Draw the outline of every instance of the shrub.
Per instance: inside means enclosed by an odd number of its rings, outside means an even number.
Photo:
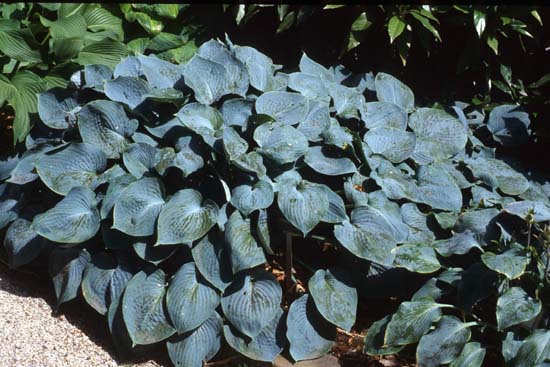
[[[504,105],[493,110],[487,118],[482,112],[464,112],[459,104],[448,110],[417,107],[411,89],[386,73],[354,75],[341,66],[326,68],[303,54],[298,71],[286,73],[268,57],[255,49],[212,40],[202,45],[188,63],[176,65],[151,55],[128,56],[112,70],[106,65],[88,65],[72,78],[71,88],[52,88],[38,97],[38,111],[41,121],[32,129],[20,151],[0,164],[0,227],[7,227],[4,244],[12,267],[28,264],[43,251],[49,252],[49,267],[59,305],[75,298],[80,291],[93,309],[105,315],[116,343],[128,346],[165,342],[174,365],[200,366],[218,352],[223,338],[234,350],[256,360],[271,361],[285,349],[295,361],[320,357],[332,348],[337,328],[350,331],[356,322],[358,299],[403,295],[418,279],[424,283],[396,312],[372,324],[365,339],[366,354],[398,353],[407,345],[416,343],[419,365],[481,366],[488,347],[497,347],[508,366],[532,366],[548,360],[548,282],[550,205],[547,187],[524,177],[499,158],[480,139],[512,144],[528,135],[529,119],[517,106]],[[292,288],[292,248],[306,246],[308,257],[295,256],[296,261],[312,271],[305,292]],[[270,270],[284,263],[286,284],[282,286]],[[325,259],[318,241],[333,247],[334,258]],[[395,283],[395,270],[403,276]]]

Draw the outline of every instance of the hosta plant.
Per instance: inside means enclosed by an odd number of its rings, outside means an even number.
[[[70,88],[54,88],[37,96],[40,120],[17,152],[0,164],[0,227],[5,228],[5,251],[13,268],[29,263],[42,252],[49,253],[49,267],[59,305],[75,298],[80,292],[91,307],[105,316],[116,343],[126,347],[165,342],[171,359],[176,366],[200,366],[215,356],[223,342],[250,359],[272,361],[281,353],[296,361],[318,358],[332,349],[337,329],[353,331],[359,302],[387,296],[406,297],[411,286],[416,293],[393,313],[372,324],[365,337],[365,354],[396,354],[408,345],[415,345],[420,366],[481,366],[488,348],[496,349],[508,366],[544,366],[550,356],[547,306],[549,231],[545,224],[550,218],[548,187],[531,181],[503,161],[477,135],[488,141],[522,139],[530,119],[516,106],[501,106],[488,116],[463,110],[459,104],[447,110],[416,106],[412,89],[386,73],[353,75],[340,66],[327,68],[303,55],[298,68],[282,70],[270,58],[252,48],[212,40],[203,44],[187,64],[173,64],[151,55],[129,56],[112,69],[104,65],[89,65],[72,77]],[[311,271],[299,287],[293,287],[292,266]],[[272,274],[275,267],[284,268],[284,285]],[[326,245],[335,256],[323,258]],[[493,134],[480,134],[481,125]]]

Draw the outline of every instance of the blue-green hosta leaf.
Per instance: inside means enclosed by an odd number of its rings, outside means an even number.
[[[309,101],[309,110],[307,115],[304,120],[299,122],[298,130],[304,134],[309,141],[317,142],[322,140],[322,135],[330,126],[330,120],[329,107],[327,103],[315,101]]]
[[[341,223],[349,219],[347,215],[345,205],[342,197],[325,185],[321,185],[326,192],[329,203],[329,207],[327,213],[323,216],[322,221],[328,223]]]
[[[81,282],[83,272],[91,257],[86,249],[74,248],[67,248],[57,247],[51,252],[49,260],[49,273],[52,278],[56,295],[58,306],[77,297],[77,295]]]
[[[178,139],[175,146],[175,150],[169,147],[164,148],[158,151],[155,158],[155,168],[162,176],[168,167],[175,167],[181,170],[184,176],[186,177],[204,166],[204,161],[200,153],[197,142],[193,136],[183,136]]]
[[[408,112],[411,112],[414,108],[415,101],[413,93],[409,87],[391,75],[379,72],[375,78],[375,87],[378,100],[384,102],[389,102],[397,105],[403,108]]]
[[[287,329],[286,336],[290,343],[290,354],[294,360],[298,361],[308,359],[312,359],[320,357],[327,353],[333,347],[336,331],[336,327],[325,320],[316,308],[313,300],[308,294],[304,294],[293,302],[290,306],[287,319]]]
[[[474,234],[471,230],[465,230],[464,232],[456,233],[451,237],[447,239],[443,239],[434,241],[432,245],[439,254],[445,257],[448,257],[457,254],[462,255],[467,253],[473,248],[479,248],[481,251],[481,246],[479,242],[476,238]]]
[[[364,218],[371,222],[372,228],[370,229],[371,233],[375,233],[378,231],[388,233],[395,243],[404,243],[408,235],[408,227],[403,221],[399,206],[395,203],[389,200],[384,194],[382,190],[378,190],[369,194],[369,201],[363,212]]]
[[[393,249],[392,251],[395,255],[394,266],[406,268],[410,271],[423,274],[432,273],[440,269],[441,266],[438,260],[435,252],[433,248],[427,245],[417,244],[404,244]]]
[[[323,81],[332,82],[336,81],[334,75],[331,71],[320,64],[310,59],[304,52],[300,60],[299,67],[301,72],[314,76],[318,78]]]
[[[537,222],[542,222],[550,220],[550,207],[547,203],[536,201],[526,200],[510,203],[504,207],[504,211],[520,217],[522,218],[526,218],[527,214],[532,210],[534,220]]]
[[[233,273],[252,268],[267,262],[262,249],[256,241],[251,232],[251,222],[249,218],[243,218],[239,211],[234,211],[225,226],[225,241],[228,245],[228,249],[229,257]]]
[[[334,107],[337,115],[346,118],[359,118],[358,110],[360,110],[365,103],[365,99],[362,93],[358,89],[349,87],[336,83],[330,83],[328,86],[329,93],[334,103]]]
[[[211,143],[215,136],[215,133],[223,127],[223,116],[214,108],[197,103],[188,103],[183,108],[178,111],[177,116],[183,125],[203,137],[208,144],[212,145]]]
[[[140,179],[143,175],[151,170],[155,166],[156,160],[155,160],[158,149],[146,143],[132,143],[123,153],[123,161],[126,168],[136,179]]]
[[[198,327],[215,314],[215,310],[220,302],[220,297],[214,289],[203,283],[197,275],[194,263],[190,262],[180,267],[171,280],[166,296],[167,309],[171,320],[179,334],[190,331]]]
[[[132,136],[132,140],[136,143],[143,143],[148,144],[155,147],[158,147],[158,143],[154,138],[147,134],[139,132],[135,132]]]
[[[451,176],[447,172],[446,168],[440,166],[431,164],[431,165],[420,166],[417,173],[417,178],[419,185],[419,189],[423,198],[423,202],[435,209],[439,209],[449,211],[459,211],[462,206],[462,194],[459,187]]]
[[[21,193],[18,186],[10,184],[0,184],[0,229],[4,228],[10,223],[17,219],[19,216],[20,205],[17,204],[21,196]]]
[[[298,130],[292,126],[279,123],[265,123],[256,128],[253,135],[254,139],[261,149],[257,150],[263,155],[271,159],[280,164],[295,162],[307,152],[309,144],[306,137]]]
[[[454,316],[446,316],[442,317],[435,329],[421,338],[417,348],[417,361],[419,365],[427,367],[437,367],[451,362],[457,358],[467,342],[468,342],[471,336],[470,326],[476,323],[464,323]]]
[[[294,125],[304,120],[308,114],[309,108],[308,99],[301,95],[302,94],[280,91],[273,91],[262,94],[256,101],[255,104],[256,113],[263,114],[270,116],[277,121],[287,125]]]
[[[520,106],[512,105],[502,105],[494,108],[490,113],[487,125],[487,127],[492,133],[495,140],[505,146],[516,146],[527,142],[529,138],[529,132],[528,128],[530,124],[529,114],[523,111]]]
[[[365,337],[364,342],[364,348],[363,352],[367,354],[372,356],[387,355],[396,354],[400,352],[403,348],[403,346],[394,346],[388,347],[384,346],[384,337],[386,330],[386,328],[391,319],[391,315],[386,315],[385,317],[371,324]]]
[[[520,277],[525,271],[530,260],[522,249],[514,247],[498,255],[488,251],[482,254],[481,258],[484,264],[489,268],[499,273],[504,275],[511,280]]]
[[[246,67],[228,51],[222,43],[214,40],[210,40],[202,44],[197,51],[196,54],[208,60],[223,66],[225,73],[224,79],[227,79],[227,94],[237,94],[243,97],[245,97],[249,87],[249,79]]]
[[[175,336],[167,341],[167,347],[168,353],[173,364],[178,367],[201,367],[208,361],[216,355],[221,346],[221,337],[223,322],[220,316],[216,312],[199,327],[193,331],[180,335]]]
[[[451,157],[462,150],[465,146],[468,139],[467,131],[460,121],[443,111],[430,108],[418,108],[410,117],[409,125],[416,135],[416,147],[412,157],[418,164],[427,164],[436,161],[441,161]]]
[[[334,118],[330,118],[330,123],[329,128],[322,132],[322,136],[325,143],[331,145],[344,149],[352,144],[353,140],[353,136],[352,135],[347,128],[341,126],[338,121]]]
[[[378,174],[375,171],[371,172],[371,176],[382,189],[384,193],[388,198],[393,200],[406,199],[421,203],[424,201],[424,196],[417,185],[413,178],[402,173],[399,169],[392,167],[392,169]]]
[[[223,237],[213,235],[206,236],[193,247],[192,254],[196,266],[203,277],[214,286],[222,292],[230,283],[232,279],[232,275],[231,266],[225,243]]]
[[[449,367],[481,367],[483,363],[486,353],[486,349],[482,347],[479,343],[475,342],[470,342],[465,344],[459,356],[450,363]]]
[[[104,219],[108,216],[111,210],[122,194],[124,189],[133,182],[135,181],[135,177],[130,174],[124,174],[110,181],[107,191],[101,203],[101,211],[100,209],[101,218]]]
[[[247,141],[241,137],[237,131],[231,127],[226,127],[223,131],[223,148],[226,155],[230,161],[237,159],[246,153],[249,147]]]
[[[256,226],[256,233],[257,237],[265,252],[266,252],[270,255],[274,255],[274,252],[271,246],[271,242],[269,228],[268,217],[266,209],[260,209],[258,215]]]
[[[91,186],[93,187],[99,173],[105,170],[107,161],[104,153],[92,145],[84,143],[72,143],[59,149],[54,150],[40,156],[35,163],[36,170],[42,181],[53,191],[61,195],[66,195],[73,187],[80,186]]]
[[[106,154],[107,158],[118,158],[128,143],[128,138],[134,133],[138,126],[138,121],[133,119],[131,121],[127,116],[122,106],[115,102],[104,100],[95,100],[85,105],[78,114],[78,127],[82,138],[84,142],[94,145],[102,150]]]
[[[469,230],[473,232],[477,240],[479,241],[483,239],[489,227],[493,220],[499,213],[498,209],[492,208],[486,208],[488,209],[473,210],[464,212],[458,217],[454,226],[454,230],[457,232],[462,232]]]
[[[337,268],[333,268],[326,270],[318,269],[308,282],[308,288],[318,310],[323,316],[327,320],[337,326],[349,332],[355,322],[355,317],[357,309],[358,298],[356,289],[351,285],[345,272]]]
[[[235,99],[230,99],[224,102],[221,108],[221,112],[224,120],[225,125],[230,126],[239,126],[243,131],[246,130],[249,116],[252,116],[252,111],[254,107],[254,101],[242,98],[233,98]]]
[[[131,236],[148,236],[154,233],[156,219],[159,214],[164,203],[164,188],[162,184],[157,178],[147,177],[131,183],[126,187],[114,205],[114,211],[113,215],[114,221],[113,228],[117,229]]]
[[[242,273],[225,289],[221,303],[225,315],[234,327],[244,334],[252,338],[256,337],[261,333],[262,329],[268,325],[279,312],[282,293],[281,287],[275,278],[264,270],[260,269],[256,269],[249,273]]]
[[[308,149],[305,155],[304,160],[305,163],[317,172],[325,175],[334,176],[354,173],[358,170],[351,159],[344,157],[338,152],[318,146],[313,146]]]
[[[233,50],[235,57],[239,60],[246,66],[249,75],[250,85],[260,91],[265,92],[272,89],[274,83],[273,80],[274,79],[273,75],[276,69],[276,68],[271,59],[262,53],[251,47],[245,46],[235,46]]]
[[[8,172],[6,173],[9,177],[6,182],[14,183],[19,185],[23,185],[36,180],[39,176],[35,171],[35,164],[43,155],[49,151],[60,148],[59,146],[53,146],[47,143],[37,145],[25,151],[18,160],[15,160],[15,166],[11,167],[12,163],[8,164],[9,167],[6,167]]]
[[[46,243],[45,239],[37,234],[34,230],[31,229],[31,222],[23,218],[17,218],[8,228],[4,240],[4,247],[8,256],[10,267],[15,268],[29,263],[38,256],[39,256]]]
[[[176,246],[156,246],[143,242],[135,242],[132,247],[138,256],[142,259],[155,265],[159,264],[173,255],[177,251],[178,247]]]
[[[503,330],[509,327],[520,323],[529,321],[536,317],[541,312],[542,308],[541,302],[530,297],[527,294],[521,287],[512,287],[498,298],[496,309],[496,317],[499,330]]]
[[[67,129],[71,121],[75,122],[75,117],[72,111],[79,106],[73,91],[67,90],[60,88],[54,88],[38,95],[38,113],[40,118],[44,124],[53,129]]]
[[[364,140],[372,150],[373,153],[382,155],[393,163],[398,163],[409,158],[414,151],[415,150],[416,140],[415,134],[407,131],[392,127],[378,127],[370,130],[364,135]]]
[[[114,78],[118,78],[119,76],[132,77],[140,77],[144,75],[140,60],[137,56],[129,56],[125,58],[119,63],[118,63],[114,70],[113,74]]]
[[[170,244],[189,243],[199,239],[205,235],[216,223],[219,210],[218,206],[214,201],[207,199],[203,201],[202,195],[197,191],[193,189],[183,189],[174,194],[166,204],[162,208],[159,215],[158,226],[158,237],[157,244]]]
[[[34,217],[32,227],[38,234],[54,242],[67,243],[81,243],[93,237],[99,229],[100,225],[100,215],[96,205],[96,197],[94,192],[88,188],[80,186],[71,189],[66,196],[51,209]]]
[[[264,327],[260,333],[249,341],[243,337],[233,332],[232,328],[228,325],[224,325],[224,335],[226,340],[231,347],[238,352],[248,357],[258,361],[273,362],[283,349],[286,343],[284,332],[285,322],[284,313],[280,308],[276,315],[267,326]]]
[[[514,367],[520,367],[539,366],[539,364],[549,359],[550,355],[550,331],[543,329],[536,330],[520,344],[515,355],[508,363],[509,366]]]
[[[285,218],[305,235],[309,232],[321,221],[328,211],[329,207],[329,201],[324,188],[320,185],[302,179],[297,185],[291,184],[285,184],[278,194],[277,201],[279,207]]]
[[[223,96],[230,93],[229,81],[224,66],[218,63],[207,59],[197,54],[185,65],[184,74],[185,82],[194,92],[195,99],[203,105],[209,105],[217,101]]]
[[[499,188],[504,194],[511,195],[519,195],[526,191],[529,187],[529,182],[524,176],[513,169],[503,161],[497,159],[477,157],[479,158],[466,160],[467,164],[470,168],[475,177],[481,179],[495,188]]]
[[[163,340],[169,337],[176,332],[166,319],[163,307],[163,300],[166,292],[165,285],[165,274],[160,268],[149,275],[143,271],[136,273],[127,284],[123,297],[123,317],[133,345],[142,344],[152,344]]]
[[[442,305],[428,300],[408,302],[402,302],[397,311],[392,317],[387,326],[384,341],[384,345],[391,346],[405,345],[415,343],[425,334],[430,330],[432,323],[440,319],[441,315],[441,309]]]
[[[407,111],[398,105],[388,102],[367,102],[360,110],[361,116],[366,128],[371,129],[379,127],[391,127],[403,130],[405,130],[407,126]]]
[[[110,291],[110,283],[116,268],[116,263],[113,257],[105,252],[102,252],[95,255],[87,265],[84,271],[81,285],[82,293],[87,303],[99,313],[103,315],[107,313],[109,305],[108,300],[108,295]]]
[[[84,70],[85,88],[91,88],[101,92],[103,91],[103,85],[105,81],[111,80],[113,76],[113,72],[111,68],[105,65],[94,65],[85,65]]]
[[[246,184],[235,187],[232,191],[231,196],[231,204],[245,215],[247,216],[251,213],[256,210],[268,208],[273,203],[274,195],[272,185],[266,181],[261,180],[253,185]]]
[[[174,88],[179,89],[184,76],[184,69],[183,65],[176,65],[164,60],[162,60],[153,55],[145,56],[139,54],[138,58],[144,75],[151,86],[156,89]]]
[[[151,88],[146,81],[138,77],[121,76],[104,83],[104,90],[105,94],[110,100],[123,103],[132,109],[134,109],[144,101],[146,95],[147,95],[151,92]]]
[[[311,100],[315,100],[324,101],[328,103],[330,100],[327,89],[323,81],[317,76],[316,76],[302,72],[297,72],[289,74],[289,79],[288,86],[292,89],[300,93],[307,98]]]
[[[420,243],[428,244],[433,242],[435,239],[434,233],[429,229],[427,221],[427,215],[423,214],[418,208],[416,204],[410,203],[406,203],[401,206],[400,210],[403,221],[409,228],[409,234],[406,239],[406,242],[411,244]]]

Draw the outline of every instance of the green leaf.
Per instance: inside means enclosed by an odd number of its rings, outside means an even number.
[[[442,40],[438,31],[431,23],[428,18],[422,15],[418,12],[412,11],[409,13],[420,22],[424,28],[434,35],[435,38],[441,42],[442,42]]]
[[[514,358],[510,361],[508,363],[510,367],[528,367],[535,366],[539,363],[541,363],[548,359],[550,355],[550,331],[548,330],[540,329],[535,331],[521,343]]]
[[[41,56],[38,50],[34,49],[27,43],[26,38],[30,36],[30,30],[2,30],[0,33],[0,51],[7,56],[16,60],[24,62],[37,63],[43,62]]]
[[[492,49],[496,56],[497,54],[498,56],[498,45],[499,47],[498,39],[494,36],[487,36],[487,37],[486,41],[488,46]]]
[[[49,28],[49,32],[54,40],[68,38],[83,38],[87,28],[86,19],[82,15],[78,14],[74,14],[70,16],[65,18],[59,18],[55,21],[51,21],[41,16],[40,21],[44,26]]]
[[[122,27],[122,20],[118,17],[114,15],[104,8],[100,6],[89,6],[82,14],[86,22],[87,27],[90,31],[95,32],[108,31],[112,31],[116,36],[115,40],[122,41],[124,40],[124,31]]]
[[[343,270],[336,268],[332,268],[327,270],[317,270],[308,283],[308,288],[317,308],[324,318],[335,325],[349,332],[355,322],[358,298],[356,289],[351,286],[347,275]]]
[[[527,294],[521,287],[512,287],[498,298],[496,309],[496,316],[498,328],[501,331],[514,325],[529,321],[536,317],[541,312],[542,308],[541,302],[530,297]]]
[[[90,44],[81,49],[77,57],[74,61],[82,65],[98,64],[107,66],[114,68],[119,63],[121,59],[127,56],[127,48],[123,43],[113,40],[106,39]]]
[[[235,211],[230,217],[226,224],[225,240],[228,245],[227,249],[233,273],[252,268],[265,263],[266,259],[262,249],[256,241],[251,232],[251,222],[249,218],[243,218],[239,211]]]
[[[411,112],[414,108],[414,95],[411,89],[406,85],[391,75],[384,73],[379,73],[376,75],[375,82],[376,94],[379,101],[386,102],[390,102],[404,108],[407,112]]]
[[[427,367],[435,367],[452,362],[459,355],[465,344],[469,341],[471,334],[469,327],[474,323],[464,323],[454,316],[443,316],[437,325],[435,329],[421,338],[417,348],[417,361],[419,365]]]
[[[360,31],[364,31],[369,28],[372,24],[368,19],[365,12],[362,12],[354,21],[351,26],[351,30],[355,32]]]
[[[86,249],[74,248],[67,248],[57,247],[50,253],[49,264],[49,273],[53,281],[58,306],[77,297],[78,292],[81,282],[83,272],[91,257],[89,253]]]
[[[511,280],[519,277],[524,273],[529,262],[530,261],[525,252],[518,248],[513,248],[501,254],[497,255],[489,251],[482,254],[481,258],[484,264],[489,268],[499,273],[504,275]]]
[[[473,18],[474,26],[478,35],[480,38],[484,31],[486,27],[486,14],[483,12],[478,10],[474,10],[473,14]]]
[[[358,170],[352,160],[346,157],[342,157],[341,152],[336,151],[332,151],[329,149],[324,149],[320,146],[314,146],[309,148],[304,157],[304,162],[317,172],[324,175],[335,176],[353,173]]]
[[[166,319],[163,307],[163,301],[166,290],[165,287],[165,275],[161,268],[148,275],[143,270],[134,275],[127,285],[123,298],[123,315],[125,323],[133,345],[142,344],[152,344],[164,340],[176,332]]]
[[[440,269],[441,266],[438,260],[435,252],[433,248],[426,245],[407,244],[396,247],[391,251],[395,254],[394,264],[396,266],[405,268],[413,272],[422,273],[420,274],[432,273]]]
[[[390,43],[393,43],[394,40],[401,35],[401,33],[405,30],[406,24],[400,17],[396,16],[392,16],[389,21],[387,27],[388,33],[390,37]]]
[[[107,313],[109,304],[108,303],[109,286],[116,268],[116,263],[113,257],[105,252],[97,253],[93,258],[92,261],[88,263],[84,272],[81,286],[83,295],[87,303],[99,313],[103,315]]]
[[[170,199],[162,208],[159,215],[158,222],[158,237],[157,244],[171,244],[190,243],[203,237],[215,224],[219,209],[216,203],[208,199],[203,201],[202,195],[197,191],[193,189],[184,189],[175,193]]]
[[[370,129],[364,136],[364,140],[375,154],[379,154],[385,157],[393,163],[398,163],[407,159],[411,156],[415,149],[416,141],[416,137],[414,133],[391,127],[377,127],[379,128]]]
[[[219,290],[222,291],[230,284],[233,275],[231,270],[231,266],[226,245],[222,236],[216,236],[212,232],[210,235],[206,236],[193,247],[192,254],[196,267],[205,279]]]
[[[306,153],[309,145],[306,137],[297,129],[292,126],[277,122],[275,123],[265,123],[259,126],[254,132],[253,138],[259,147],[258,151],[263,155],[273,160],[279,164],[282,164],[294,162]]]
[[[231,196],[231,204],[245,215],[248,216],[254,211],[268,208],[273,203],[274,197],[273,188],[269,182],[261,180],[253,185],[246,184],[235,187],[232,191]]]
[[[275,91],[271,91],[263,94],[257,99],[255,104],[256,112],[261,114],[265,114],[272,117],[276,120],[288,125],[294,125],[303,120],[304,120],[308,112],[308,102],[305,97],[297,93]]]
[[[530,212],[533,218],[536,222],[542,222],[550,220],[550,204],[540,201],[524,200],[507,204],[503,209],[504,211],[522,218],[525,219]]]
[[[470,342],[465,345],[460,354],[448,367],[481,367],[485,358],[486,350],[485,348],[482,348],[480,344],[476,342]]]
[[[441,315],[441,305],[432,301],[424,301],[406,302],[401,303],[398,309],[387,326],[384,341],[384,346],[394,346],[410,344],[418,341],[426,333],[430,330],[432,323],[440,319]]]
[[[379,320],[372,323],[368,330],[364,340],[364,353],[373,356],[386,355],[390,355],[399,353],[405,346],[385,347],[384,344],[384,337],[386,330],[387,326],[391,319],[391,315],[387,315]]]
[[[37,234],[31,227],[31,222],[23,218],[18,218],[9,225],[4,240],[4,247],[8,256],[10,268],[15,268],[29,263],[37,257],[39,256],[46,243],[45,239]]]
[[[214,289],[202,282],[200,277],[197,273],[193,262],[188,262],[180,267],[173,277],[168,288],[166,296],[166,303],[168,312],[171,320],[179,334],[187,332],[197,328],[216,313],[215,309],[220,304],[220,297]]]

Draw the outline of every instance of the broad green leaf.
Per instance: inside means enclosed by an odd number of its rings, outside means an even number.
[[[416,141],[416,137],[414,133],[391,127],[380,127],[371,129],[365,134],[363,139],[369,146],[374,154],[379,154],[385,157],[393,163],[398,163],[410,157],[415,150]]]
[[[334,176],[354,173],[358,170],[351,159],[342,156],[341,152],[324,148],[320,146],[314,146],[309,148],[304,157],[304,162],[317,172],[325,175]]]
[[[197,191],[193,189],[183,189],[174,194],[167,203],[163,206],[158,219],[158,237],[157,244],[172,244],[189,243],[199,239],[205,235],[215,224],[219,209],[217,205],[214,201],[208,199],[203,201],[202,195]]]
[[[305,97],[297,93],[274,91],[264,93],[256,100],[255,105],[256,112],[270,116],[277,121],[287,125],[294,125],[304,120],[309,110],[308,101]]]
[[[531,335],[524,340],[519,347],[515,356],[512,360],[508,362],[509,366],[514,367],[526,367],[535,366],[549,359],[550,353],[550,331],[542,329],[539,329],[534,331]]]
[[[23,218],[18,218],[10,224],[6,232],[3,244],[9,260],[9,265],[12,269],[29,263],[37,257],[39,256],[46,243],[45,239],[37,234],[31,227],[31,222]]]
[[[493,221],[493,218],[497,216],[499,212],[496,208],[488,208],[487,209],[471,210],[463,212],[456,220],[453,230],[457,232],[464,232],[468,230],[474,233],[475,237],[479,241],[483,240],[489,227]]]
[[[387,315],[379,320],[372,323],[368,330],[364,340],[364,347],[363,352],[367,354],[372,356],[385,355],[390,355],[399,353],[403,348],[403,346],[385,347],[384,344],[384,338],[387,326],[391,319],[391,315]]]
[[[542,308],[541,302],[530,297],[527,294],[521,287],[512,287],[498,298],[496,309],[496,317],[499,330],[503,330],[514,325],[532,320],[534,318],[541,312]]]
[[[228,325],[224,325],[224,335],[226,340],[231,347],[238,352],[248,357],[258,361],[273,362],[282,351],[286,343],[286,339],[284,334],[285,320],[283,311],[279,309],[275,317],[271,320],[269,324],[264,327],[260,333],[249,341],[241,336],[233,332],[232,328]]]
[[[469,328],[473,323],[464,323],[454,316],[443,316],[437,325],[435,329],[421,338],[417,348],[417,361],[419,365],[427,367],[435,367],[452,362],[457,358],[465,345],[469,340],[471,336],[471,332]]]
[[[237,186],[232,190],[231,197],[231,204],[245,215],[247,216],[254,211],[268,208],[273,203],[274,197],[273,188],[269,182],[261,180],[253,185],[246,184]]]
[[[441,266],[438,260],[435,252],[433,248],[426,245],[416,244],[404,244],[393,249],[392,251],[395,255],[394,266],[406,268],[410,271],[423,274],[428,273],[432,273],[440,269]]]
[[[80,287],[83,272],[91,257],[89,253],[86,249],[74,248],[68,248],[56,247],[51,253],[49,259],[49,273],[52,278],[53,283],[57,300],[57,306],[76,298]]]
[[[206,361],[208,361],[217,354],[221,346],[221,337],[223,322],[220,316],[216,312],[214,315],[207,320],[198,328],[190,332],[172,337],[166,343],[169,356],[172,362],[175,366],[196,367],[202,367]]]
[[[130,120],[123,109],[122,105],[108,100],[95,100],[85,105],[78,113],[78,127],[82,138],[84,142],[94,145],[102,150],[108,158],[117,158],[125,149],[128,144],[128,138],[134,133],[138,126],[138,121],[134,119]]]
[[[39,63],[42,61],[41,56],[38,50],[32,48],[27,42],[25,38],[30,35],[30,30],[0,30],[0,51],[5,55],[18,61],[34,63]]]
[[[406,302],[401,303],[397,311],[392,317],[387,326],[384,341],[384,346],[394,346],[410,344],[418,341],[423,335],[429,331],[432,324],[441,318],[441,309],[442,305],[431,301],[424,301]]]
[[[376,94],[379,101],[384,102],[389,102],[398,105],[410,113],[414,108],[414,95],[409,87],[391,75],[384,73],[379,73],[376,75],[375,82]]]
[[[222,291],[229,285],[233,277],[227,249],[223,237],[212,234],[206,236],[193,247],[192,254],[196,267],[204,278],[218,289]]]
[[[249,273],[242,273],[236,277],[233,281],[224,291],[221,303],[225,315],[234,327],[244,334],[252,338],[258,336],[262,331],[279,312],[282,293],[281,287],[277,281],[273,276],[262,269],[256,269]]]
[[[504,194],[511,195],[519,195],[526,191],[529,187],[529,182],[524,176],[513,169],[503,161],[491,158],[487,158],[478,157],[478,158],[465,160],[467,164],[476,178],[478,178],[495,188],[499,188]]]
[[[225,229],[225,240],[233,273],[252,268],[265,263],[266,259],[262,249],[256,241],[251,232],[251,222],[249,218],[243,218],[239,211],[234,211],[227,222]]]
[[[127,49],[123,43],[113,40],[105,39],[100,41],[90,44],[81,49],[75,61],[82,65],[99,64],[108,66],[114,68],[119,61],[127,55]]]
[[[447,239],[443,239],[434,241],[432,245],[439,254],[445,257],[448,257],[457,254],[462,255],[467,253],[473,248],[477,248],[481,250],[481,246],[471,230],[466,230],[466,231],[454,234],[453,236]]]
[[[82,15],[78,14],[74,14],[67,17],[59,18],[55,21],[51,21],[41,16],[40,17],[40,21],[44,26],[49,28],[49,32],[51,36],[54,40],[66,38],[83,38],[87,28],[86,19]]]
[[[418,108],[410,117],[409,125],[416,135],[416,147],[412,157],[418,164],[425,164],[436,161],[441,161],[451,157],[462,150],[465,146],[468,139],[467,132],[461,122],[443,111],[429,108]]]
[[[337,268],[325,270],[317,270],[308,283],[309,291],[315,303],[317,308],[324,318],[335,325],[349,332],[355,322],[358,299],[356,289],[351,285],[345,272]]]
[[[159,269],[150,274],[141,271],[133,276],[131,280],[127,283],[123,298],[123,317],[133,345],[142,344],[152,344],[163,340],[169,337],[176,332],[166,319],[163,307],[163,300],[166,292],[165,287],[165,273]]]
[[[291,126],[280,123],[265,123],[256,128],[253,136],[260,149],[257,150],[263,155],[273,160],[277,163],[282,164],[294,162],[306,153],[309,145],[306,137],[298,130]]]
[[[401,33],[405,30],[406,24],[400,17],[396,16],[392,16],[389,21],[387,27],[388,33],[390,37],[390,43],[393,43],[394,40],[401,35]]]
[[[54,242],[67,243],[80,243],[86,241],[94,236],[100,228],[100,217],[98,209],[96,207],[96,200],[95,193],[87,187],[78,186],[71,189],[64,198],[51,209],[34,217],[31,229],[35,230],[38,234]]]
[[[401,206],[400,210],[403,221],[409,228],[409,234],[406,239],[406,242],[411,244],[422,243],[427,244],[431,243],[435,240],[435,236],[431,229],[428,226],[428,220],[427,215],[421,213],[416,204],[410,203],[406,203]]]
[[[419,185],[418,185],[422,198],[422,202],[429,205],[434,209],[439,209],[449,211],[460,211],[462,204],[462,194],[460,189],[453,177],[449,175],[449,169],[445,166],[438,163],[434,163],[419,167],[416,177]]]
[[[466,343],[460,354],[448,367],[481,367],[483,363],[486,353],[486,349],[482,347],[479,343],[475,342]]]
[[[116,40],[123,41],[124,37],[124,31],[122,25],[122,20],[118,17],[114,15],[104,8],[100,6],[94,6],[92,7],[87,7],[82,14],[86,22],[86,25],[89,30],[93,32],[112,31],[116,36]]]
[[[297,185],[287,184],[279,192],[277,196],[277,202],[279,207],[285,218],[305,235],[313,229],[322,219],[328,211],[329,207],[329,200],[322,186],[302,179]]]
[[[474,10],[473,14],[473,18],[474,26],[478,35],[480,38],[484,31],[486,27],[486,14],[483,12],[479,10]]]
[[[290,354],[294,360],[298,361],[317,358],[322,356],[328,352],[333,346],[336,332],[336,327],[325,320],[316,308],[313,299],[310,298],[308,294],[304,294],[293,302],[290,306],[287,319],[287,329],[286,336],[290,343]]]
[[[164,203],[164,187],[158,179],[150,177],[146,177],[131,183],[125,188],[115,204],[113,216],[114,221],[113,228],[132,236],[148,236],[154,233],[156,219],[159,214]]]
[[[524,273],[529,262],[530,261],[526,253],[519,248],[514,247],[498,255],[488,251],[482,254],[481,258],[484,264],[489,268],[499,273],[504,275],[511,280],[519,277]]]
[[[193,262],[188,262],[179,268],[179,269],[174,275],[167,290],[166,299],[167,309],[171,320],[178,332],[180,334],[190,331],[198,327],[205,322],[216,313],[215,309],[220,304],[220,297],[214,289],[203,283],[197,273]]]
[[[38,112],[37,103],[37,95],[46,91],[47,85],[45,81],[35,73],[27,70],[23,70],[16,73],[11,79],[11,83],[17,92],[11,98],[9,103],[13,108],[15,112],[15,117],[13,123],[14,140],[20,142],[27,136],[31,128],[30,114]]]
[[[322,186],[326,193],[329,203],[329,207],[327,213],[323,216],[322,221],[328,223],[341,223],[349,219],[347,215],[345,205],[343,200],[341,196],[333,191],[328,186],[324,185]]]
[[[536,201],[527,200],[510,203],[504,207],[504,211],[520,217],[525,219],[530,211],[532,211],[533,219],[537,222],[542,222],[550,220],[550,205],[540,201]]]

